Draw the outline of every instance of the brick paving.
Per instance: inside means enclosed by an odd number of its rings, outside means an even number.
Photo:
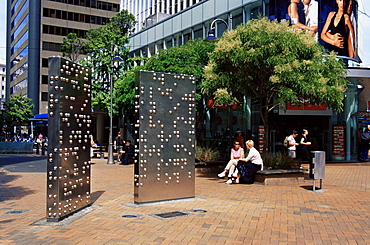
[[[45,217],[46,209],[46,173],[22,173],[0,172],[0,244],[211,244],[361,244],[370,244],[370,164],[365,163],[337,164],[326,164],[326,177],[323,181],[324,192],[312,192],[312,179],[300,184],[275,186],[249,185],[227,185],[214,174],[196,175],[196,198],[179,202],[171,202],[148,206],[133,206],[133,166],[107,165],[106,160],[94,159],[92,169],[92,194],[95,210],[66,225],[53,226],[47,225],[33,225],[33,223]],[[181,211],[191,215],[166,220],[160,219],[152,215],[170,211]],[[137,218],[123,218],[125,214],[137,215]],[[8,214],[9,211],[25,211],[22,213]],[[208,211],[203,213],[193,211],[199,209]]]

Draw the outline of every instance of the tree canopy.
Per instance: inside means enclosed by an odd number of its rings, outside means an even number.
[[[209,55],[214,49],[214,44],[212,43],[203,42],[203,39],[199,38],[199,39],[190,40],[185,44],[179,47],[175,46],[168,49],[163,49],[159,51],[157,55],[153,56],[146,62],[145,67],[146,70],[151,70],[161,72],[167,72],[181,74],[194,75],[201,81],[204,77],[204,66],[206,66],[209,60]]]
[[[66,57],[72,61],[76,61],[81,53],[85,46],[85,42],[79,37],[74,33],[69,33],[67,36],[67,38],[63,38],[63,43],[61,47],[61,49],[63,57]]]
[[[113,84],[123,73],[127,65],[123,62],[116,64],[112,64],[112,59],[117,55],[125,59],[129,52],[127,45],[129,41],[129,32],[136,22],[134,16],[126,10],[123,10],[115,16],[111,18],[109,23],[102,27],[95,29],[90,29],[87,33],[85,47],[86,51],[89,55],[79,62],[86,67],[90,68],[93,72],[92,92],[93,94],[92,106],[100,105],[102,110],[108,110],[110,102],[110,96],[109,92],[110,86],[110,79],[113,79]]]
[[[275,21],[270,21],[266,18],[259,18],[240,25],[235,29],[225,33],[216,44],[215,50],[211,55],[209,64],[205,68],[205,79],[202,84],[203,92],[209,94],[215,94],[215,102],[231,100],[231,92],[238,92],[252,98],[260,104],[260,113],[262,122],[265,128],[265,143],[267,147],[268,123],[268,113],[274,108],[289,102],[297,102],[303,99],[309,99],[311,103],[325,104],[338,112],[342,110],[344,94],[346,90],[346,71],[342,62],[337,59],[334,53],[326,53],[323,47],[315,41],[313,37],[303,31],[295,30],[286,23],[279,23]],[[225,90],[223,92],[214,93],[218,90]]]
[[[22,95],[17,95],[19,96],[14,96],[6,102],[4,103],[3,108],[3,124],[8,126],[13,125],[20,125],[23,123],[27,123],[29,120],[33,115],[32,110],[34,106],[34,104],[30,104],[31,100],[31,99],[27,97],[23,97]]]

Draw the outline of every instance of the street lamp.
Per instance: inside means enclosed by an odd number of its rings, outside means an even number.
[[[114,164],[113,151],[113,138],[112,134],[113,128],[113,110],[112,106],[113,100],[113,78],[112,74],[113,66],[114,65],[118,63],[123,61],[123,60],[119,55],[119,53],[116,53],[115,57],[111,60],[111,72],[109,77],[110,79],[110,123],[109,140],[108,155],[108,159],[107,164]]]
[[[209,42],[216,42],[217,40],[217,39],[215,35],[215,29],[214,25],[216,21],[220,21],[224,23],[229,31],[230,31],[231,24],[229,25],[225,20],[221,19],[217,19],[213,20],[210,26],[210,29],[208,33],[208,37],[202,41]],[[230,23],[232,20],[232,18],[230,14]]]

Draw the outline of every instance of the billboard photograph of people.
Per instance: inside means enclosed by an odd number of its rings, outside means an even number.
[[[272,0],[270,3],[270,14],[269,16],[271,20],[277,19],[279,21],[284,22],[286,21],[295,28],[307,31],[309,33],[316,38],[317,41],[330,51],[335,51],[337,55],[357,59],[357,20],[356,11],[358,6],[356,0],[322,0],[318,1],[314,0],[288,0],[284,1],[278,0]]]

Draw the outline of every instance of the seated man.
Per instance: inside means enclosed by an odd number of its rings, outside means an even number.
[[[122,160],[122,163],[119,165],[128,165],[128,160],[130,156],[134,156],[134,147],[135,146],[131,145],[131,141],[130,140],[126,140],[125,143],[125,151],[123,151],[121,156]]]

